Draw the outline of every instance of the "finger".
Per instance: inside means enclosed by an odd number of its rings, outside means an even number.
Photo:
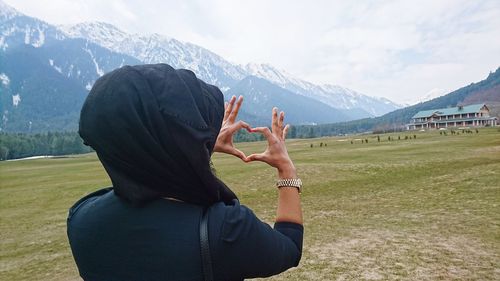
[[[233,133],[243,128],[244,128],[249,132],[251,132],[252,128],[251,127],[248,123],[245,122],[240,120],[229,127],[229,131],[232,133]]]
[[[273,133],[277,132],[278,126],[278,111],[277,107],[274,107],[272,110],[272,131]]]
[[[265,157],[264,155],[260,153],[261,154],[252,154],[246,157],[245,161],[247,162],[256,161],[265,161]]]
[[[279,115],[278,123],[278,127],[279,131],[278,129],[279,136],[282,136],[283,132],[283,127],[284,117],[284,113],[282,110]]]
[[[286,136],[290,127],[290,126],[291,125],[287,124],[284,129],[283,132],[283,134],[282,137],[284,141],[286,138]]]
[[[229,120],[230,122],[234,122],[236,119],[243,101],[243,96],[239,96],[239,97],[234,108],[233,108],[231,113],[230,111]]]
[[[268,127],[257,127],[250,130],[253,132],[257,132],[261,133],[269,140],[271,137],[272,139],[272,134]]]
[[[229,117],[233,107],[234,103],[236,99],[237,98],[233,95],[230,100],[226,107],[225,108],[224,116],[223,121],[226,121]]]

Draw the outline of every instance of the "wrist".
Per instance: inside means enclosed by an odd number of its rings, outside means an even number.
[[[278,167],[277,166],[278,173],[278,177],[282,179],[292,179],[297,178],[297,173],[295,168],[292,162],[290,160],[290,163],[285,164],[287,165],[282,165]]]

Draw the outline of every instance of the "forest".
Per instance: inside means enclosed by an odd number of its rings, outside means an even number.
[[[93,152],[92,148],[83,144],[83,141],[77,132],[51,132],[34,134],[18,133],[0,133],[0,160],[16,159],[33,156],[48,155],[56,156],[61,155],[79,154]],[[330,133],[337,135],[336,130],[330,130],[328,126],[291,126],[288,134],[288,138],[310,138],[328,135]],[[244,130],[241,130],[234,135],[234,142],[247,142],[260,141],[264,140],[263,135],[250,133]]]
[[[0,133],[0,160],[4,160],[15,159],[33,156],[44,155],[59,155],[78,154],[91,152],[93,150],[84,144],[77,132],[49,132],[47,133],[34,134],[12,133]]]

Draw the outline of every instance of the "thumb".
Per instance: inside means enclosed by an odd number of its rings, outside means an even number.
[[[256,161],[260,161],[265,162],[265,158],[264,154],[260,153],[258,154],[252,154],[246,157],[246,162]]]
[[[246,161],[247,157],[246,156],[242,151],[235,148],[231,153],[232,154],[237,157],[244,161]]]

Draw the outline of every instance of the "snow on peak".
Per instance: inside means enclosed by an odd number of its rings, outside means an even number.
[[[420,100],[423,101],[427,101],[442,96],[447,93],[447,90],[439,88],[435,88],[426,93],[426,95]]]
[[[84,38],[88,40],[103,46],[109,49],[113,49],[113,43],[122,41],[127,39],[127,33],[108,23],[95,21],[97,22],[85,22],[74,25],[61,25],[57,27],[69,37],[78,38]]]
[[[367,97],[353,90],[343,87],[337,85],[325,84],[321,86],[324,89],[329,92],[341,92],[346,95],[353,98],[358,98]]]
[[[442,96],[449,92],[448,91],[444,89],[438,88],[434,88],[427,92],[424,96],[414,99],[405,101],[405,104],[412,105],[425,102]]]
[[[221,87],[226,87],[245,77],[245,72],[238,66],[228,62],[221,57],[199,46],[189,43],[185,43],[161,34],[156,33],[147,35],[135,34],[131,34],[121,30],[110,24],[99,22],[87,22],[71,26],[61,26],[58,28],[68,36],[74,38],[81,38],[85,39],[116,52],[128,55],[136,58],[144,63],[167,63],[176,68],[185,68],[193,71],[203,80]]]
[[[33,41],[32,45],[36,48],[38,48],[42,46],[45,42],[45,34],[43,30],[38,26],[37,29],[38,33],[38,37],[37,39]]]
[[[12,102],[14,107],[17,107],[19,104],[21,100],[20,94],[15,94],[17,95],[13,95],[12,98]]]
[[[88,36],[93,36],[94,38],[98,38],[102,36],[112,36],[116,41],[117,37],[123,39],[128,34],[111,24],[103,22],[95,21],[88,21],[72,25],[62,25],[58,26],[58,28],[69,35],[72,35],[76,37],[79,37],[83,35]]]
[[[13,18],[21,15],[19,12],[12,7],[8,5],[4,2],[1,0],[0,1],[0,21],[6,21]]]
[[[9,46],[9,42],[11,42],[13,38],[20,38],[26,45],[30,45],[36,48],[38,48],[44,45],[47,37],[55,36],[54,37],[59,40],[64,38],[64,36],[50,25],[43,21],[25,16],[21,13],[20,13],[10,6],[0,0],[0,50],[6,50]]]
[[[94,64],[96,71],[96,72],[99,76],[100,77],[104,75],[104,71],[103,70],[99,65],[96,58],[92,52],[92,51],[87,48],[85,48],[84,51],[88,53],[92,60]]]
[[[56,65],[55,64],[53,59],[49,59],[49,65],[53,67],[56,71],[62,74],[62,71],[61,67],[60,67]]]
[[[249,63],[244,67],[247,72],[252,75],[272,81],[280,85],[284,85],[290,82],[288,77],[292,75],[286,75],[284,71],[278,69],[268,64]]]
[[[315,87],[315,85],[306,81],[300,79],[285,71],[268,64],[262,64],[250,63],[242,67],[248,72],[248,74],[263,78],[272,82],[284,88],[295,92],[299,89],[305,90],[309,90]],[[298,94],[302,94],[300,90]]]
[[[336,85],[327,84],[323,85],[319,85],[297,78],[290,74],[284,71],[267,64],[256,64],[250,63],[243,67],[249,74],[266,79],[274,83],[283,88],[301,95],[315,99],[335,108],[344,109],[351,109],[358,108],[363,110],[374,116],[382,115],[399,107],[387,100],[383,101],[373,97],[367,96],[350,89]]]
[[[7,87],[8,85],[9,87],[10,82],[10,78],[4,73],[0,73],[0,80],[2,84],[3,85]]]
[[[231,63],[220,56],[198,45],[180,41],[158,33],[150,34],[132,34],[118,28],[111,24],[102,22],[86,22],[73,25],[67,25],[59,26],[55,31],[56,35],[61,34],[60,38],[82,38],[115,52],[131,56],[145,63],[166,63],[175,68],[183,68],[191,70],[201,79],[217,86],[226,91],[236,83],[250,74],[267,80],[281,87],[298,94],[315,99],[336,108],[347,109],[360,108],[374,115],[381,115],[394,109],[393,104],[372,97],[366,96],[350,89],[335,85],[318,85],[301,79],[267,64],[248,64],[244,66]],[[35,25],[30,26],[22,26],[25,37],[25,41],[34,46],[41,46],[46,35]],[[85,47],[84,49],[90,57],[95,67],[95,71],[99,76],[103,76],[102,60],[95,51]],[[60,72],[52,60],[51,65]],[[76,76],[81,77],[79,69]],[[0,37],[0,48],[3,43]],[[38,37],[32,36],[38,33]],[[46,33],[48,38],[50,33]]]
[[[387,105],[393,106],[397,108],[401,108],[405,107],[405,105],[397,103],[394,102],[384,97],[375,97],[373,98],[377,99]]]

